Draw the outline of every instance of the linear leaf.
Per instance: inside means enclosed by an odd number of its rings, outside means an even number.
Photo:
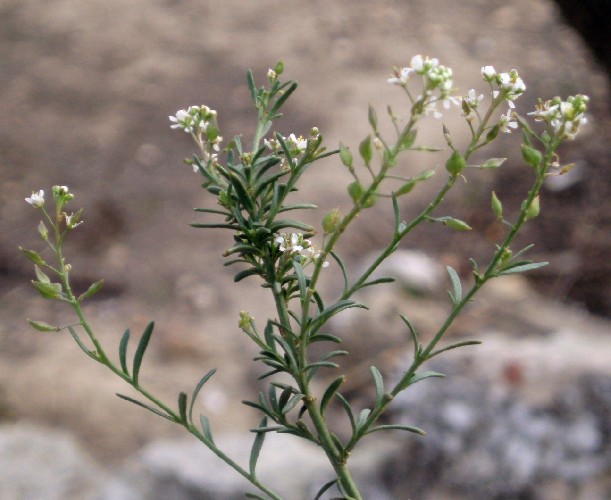
[[[376,390],[376,407],[380,406],[382,402],[384,395],[384,385],[382,376],[379,370],[374,366],[370,366],[370,370],[374,379]]]
[[[200,380],[192,392],[191,401],[189,408],[189,421],[192,422],[192,413],[194,404],[197,397],[200,391],[206,382],[216,373],[216,369],[212,369],[205,374]]]
[[[505,275],[519,273],[528,271],[543,267],[549,264],[548,262],[540,262],[536,263],[532,263],[523,265],[519,265],[502,271],[499,275]]]
[[[339,393],[335,393],[336,397],[337,397],[344,408],[346,412],[350,422],[353,433],[355,432],[356,428],[356,423],[352,409],[349,403],[344,396]]]
[[[405,315],[400,315],[400,317],[409,329],[412,339],[414,343],[414,359],[418,358],[420,351],[420,344],[417,332],[409,319]]]
[[[365,434],[369,434],[377,431],[386,430],[403,430],[409,432],[416,433],[422,435],[426,435],[425,431],[417,427],[413,426],[404,425],[398,424],[390,424],[388,425],[380,425],[368,430]]]
[[[321,499],[323,494],[338,482],[338,479],[336,478],[324,484],[319,490],[314,498],[314,500],[319,500]]]
[[[344,291],[346,291],[349,287],[346,267],[339,255],[333,251],[331,251],[330,254],[334,259],[337,263],[342,273],[344,282]]]
[[[454,304],[458,304],[462,299],[462,287],[459,276],[455,270],[450,266],[446,266],[448,274],[449,274],[452,282],[453,288],[453,292],[451,295],[452,300]]]
[[[136,405],[146,409],[156,414],[173,422],[177,422],[174,418],[159,410],[153,407],[139,401],[130,397],[117,393],[116,395],[120,398],[130,402]]]
[[[202,431],[204,435],[204,436],[210,443],[214,443],[211,430],[210,423],[208,417],[204,416],[205,415],[200,415],[200,422],[202,427]]]
[[[125,330],[120,341],[119,348],[119,353],[120,363],[123,373],[129,375],[127,364],[127,349],[130,337],[130,332],[129,328]]]
[[[356,429],[359,430],[364,426],[371,411],[370,409],[363,409],[359,414],[358,419],[356,425]]]
[[[320,407],[320,413],[324,416],[327,407],[330,401],[337,391],[341,385],[346,380],[346,376],[343,375],[338,377],[328,386],[323,395],[321,400]]]
[[[303,272],[303,268],[295,258],[292,263],[295,273],[297,277],[300,294],[300,301],[303,306],[307,299],[307,281],[305,276]]]
[[[474,345],[478,345],[482,343],[481,341],[471,340],[466,341],[462,341],[448,346],[435,351],[430,354],[426,359],[431,359],[431,358],[440,354],[443,352],[458,348],[465,346]]]
[[[187,423],[187,394],[183,392],[180,392],[178,398],[178,406],[181,424],[182,423],[186,425]]]
[[[256,477],[255,471],[260,452],[263,445],[266,433],[264,432],[258,432],[254,440],[251,450],[249,462],[249,471],[252,478]],[[264,416],[260,423],[260,428],[264,428],[267,427],[267,416]]]
[[[136,351],[134,356],[132,372],[132,379],[134,386],[138,386],[138,381],[140,368],[143,360],[144,354],[148,346],[154,327],[154,322],[151,321],[147,326],[144,331],[140,340]]]
[[[379,284],[390,283],[396,282],[398,280],[394,277],[390,276],[386,277],[383,277],[366,282],[359,286],[359,289]]]
[[[282,414],[286,414],[290,412],[303,398],[303,395],[300,393],[293,395],[286,404],[281,410]]]
[[[68,326],[68,329],[70,333],[76,342],[83,352],[93,359],[98,360],[95,351],[93,351],[87,348],[87,347],[82,341],[72,326]]]

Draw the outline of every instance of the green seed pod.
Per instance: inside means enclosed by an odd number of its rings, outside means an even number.
[[[284,62],[282,61],[278,61],[274,69],[274,72],[278,75],[282,74],[284,70]]]
[[[496,216],[498,220],[502,220],[502,213],[503,211],[501,202],[494,191],[492,191],[491,201],[491,205],[492,209]]]
[[[362,185],[357,181],[350,183],[348,187],[348,192],[352,200],[356,203],[360,200],[364,193],[364,189]]]
[[[539,195],[537,195],[533,200],[529,207],[526,210],[526,219],[524,220],[530,220],[538,216],[540,211],[540,206]]]
[[[327,213],[324,217],[322,221],[322,225],[323,229],[326,234],[334,233],[338,229],[341,222],[341,214],[338,208],[334,208]]]
[[[455,149],[452,154],[446,163],[446,168],[449,173],[454,176],[459,175],[466,166],[466,162],[464,158],[460,152]]]
[[[352,166],[353,158],[352,154],[348,148],[346,147],[341,143],[340,142],[339,151],[340,158],[342,162],[342,163],[352,171]]]
[[[372,158],[373,152],[371,136],[369,135],[359,144],[359,152],[364,161],[367,166],[369,166]]]
[[[542,159],[542,155],[540,151],[532,147],[522,143],[521,150],[522,148],[522,155],[525,162],[535,168],[539,167],[541,163]]]
[[[472,229],[470,226],[463,221],[456,219],[452,218],[448,218],[443,221],[443,224],[453,229],[460,231],[468,231]]]

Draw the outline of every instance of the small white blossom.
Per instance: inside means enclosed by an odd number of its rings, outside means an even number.
[[[33,191],[31,197],[27,198],[25,198],[25,201],[33,206],[38,208],[42,208],[44,205],[44,190],[39,190],[37,193]]]
[[[505,133],[511,133],[512,129],[517,129],[518,125],[517,121],[514,120],[513,113],[510,108],[505,115],[501,115],[499,122],[499,126],[501,131]]]
[[[538,104],[535,111],[527,114],[534,116],[535,121],[544,121],[550,126],[553,132],[558,138],[573,140],[581,126],[587,123],[587,119],[585,115],[589,98],[584,95],[569,96],[566,101],[562,101],[559,97]]]
[[[486,66],[481,68],[481,72],[482,76],[485,81],[492,82],[496,76],[496,72],[493,66]]]
[[[410,73],[414,70],[406,67],[401,69],[395,68],[395,76],[388,79],[388,83],[404,86],[407,84],[409,77]]]
[[[304,152],[307,147],[307,139],[304,139],[303,136],[296,137],[294,133],[291,133],[288,138],[288,139],[294,146],[300,152]]]
[[[321,255],[320,250],[316,249],[311,240],[304,238],[302,233],[281,233],[274,236],[274,241],[281,252],[291,255],[296,255],[298,254],[310,261],[314,261],[319,259]],[[329,263],[325,261],[322,265],[322,267],[328,267]]]

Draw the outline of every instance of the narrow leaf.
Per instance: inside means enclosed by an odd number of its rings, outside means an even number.
[[[462,287],[460,279],[456,271],[450,266],[446,266],[448,274],[449,274],[452,282],[453,288],[453,294],[451,294],[452,299],[454,304],[458,304],[462,299]]]
[[[414,374],[412,377],[409,381],[409,385],[412,385],[422,380],[429,378],[444,378],[445,376],[446,375],[438,372],[431,371],[427,371],[419,374]]]
[[[359,414],[358,419],[356,425],[356,429],[359,430],[364,426],[371,411],[370,409],[363,409]]]
[[[300,301],[302,305],[305,305],[307,298],[307,282],[304,274],[303,269],[299,262],[295,258],[292,263],[295,273],[297,277],[300,294]]]
[[[68,326],[68,329],[71,335],[74,339],[83,352],[93,359],[97,361],[99,361],[98,357],[96,356],[96,352],[89,349],[87,347],[82,341],[74,329],[70,326]]]
[[[153,407],[143,403],[130,397],[117,393],[116,395],[120,398],[130,402],[136,405],[146,409],[156,414],[173,422],[177,422],[174,418],[159,410]]]
[[[375,427],[368,430],[365,434],[369,434],[377,431],[386,430],[402,430],[422,435],[426,435],[425,431],[417,427],[413,426],[404,425],[396,424],[391,424],[387,425],[380,425]]]
[[[200,415],[200,422],[202,427],[202,431],[205,437],[210,443],[214,443],[213,439],[209,420],[206,416],[202,415]]]
[[[303,399],[303,395],[299,393],[300,394],[294,394],[291,398],[281,410],[283,414],[287,414],[288,413]]]
[[[200,380],[192,392],[191,401],[189,408],[189,421],[192,422],[192,413],[194,404],[197,397],[200,391],[206,382],[216,373],[216,369],[212,369],[206,373]]]
[[[478,345],[482,343],[481,341],[471,340],[466,341],[462,341],[440,349],[433,352],[426,358],[429,359],[443,352],[458,348],[465,346],[474,345]]]
[[[123,372],[127,375],[129,375],[127,364],[127,349],[130,337],[130,330],[126,329],[120,341],[119,348],[119,355],[121,367]]]
[[[321,400],[320,407],[320,413],[324,416],[327,407],[330,401],[336,392],[339,388],[346,380],[346,376],[343,375],[338,377],[328,386],[323,395]]]
[[[379,371],[375,366],[370,366],[370,370],[374,379],[376,390],[376,407],[380,406],[383,400],[384,394],[384,387],[382,375]]]
[[[346,412],[349,419],[351,426],[353,434],[354,433],[356,429],[356,423],[353,411],[348,401],[340,393],[336,393],[336,397],[337,397],[344,408]]]
[[[138,381],[140,368],[143,360],[144,354],[148,346],[148,344],[154,328],[154,322],[150,322],[145,329],[140,340],[136,351],[134,356],[132,372],[132,379],[134,386],[138,387]]]
[[[249,471],[252,478],[256,477],[255,471],[260,452],[263,445],[266,433],[262,432],[258,432],[254,440],[251,450],[249,462]],[[267,417],[265,416],[261,421],[259,427],[263,428],[267,427]]]
[[[38,266],[39,265],[35,265],[35,273],[38,280],[39,281],[43,283],[50,283],[50,279],[47,274],[42,271]]]
[[[187,397],[186,393],[182,392],[180,392],[178,398],[178,406],[180,418],[180,422],[186,425],[187,425]]]
[[[337,263],[341,270],[344,282],[344,291],[348,289],[349,285],[346,266],[345,265],[343,261],[339,256],[338,254],[331,250],[330,254]]]
[[[415,360],[418,356],[420,351],[420,344],[417,332],[409,319],[405,315],[400,315],[400,317],[407,326],[410,332],[412,339],[414,343],[414,356]]]
[[[319,490],[314,498],[314,500],[319,500],[321,499],[323,494],[338,482],[338,479],[336,478],[324,484]]]
[[[501,271],[500,275],[505,275],[519,273],[528,271],[536,269],[542,267],[546,266],[550,263],[546,262],[541,262],[537,263],[533,263],[512,267],[505,270]]]

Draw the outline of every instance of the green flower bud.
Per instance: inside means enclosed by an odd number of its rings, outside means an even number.
[[[449,173],[454,176],[459,175],[466,166],[466,162],[464,158],[460,152],[455,149],[452,154],[446,163],[446,168]]]
[[[341,222],[341,214],[338,208],[334,208],[327,213],[324,217],[322,221],[322,225],[323,229],[326,234],[334,233],[338,229]]]

